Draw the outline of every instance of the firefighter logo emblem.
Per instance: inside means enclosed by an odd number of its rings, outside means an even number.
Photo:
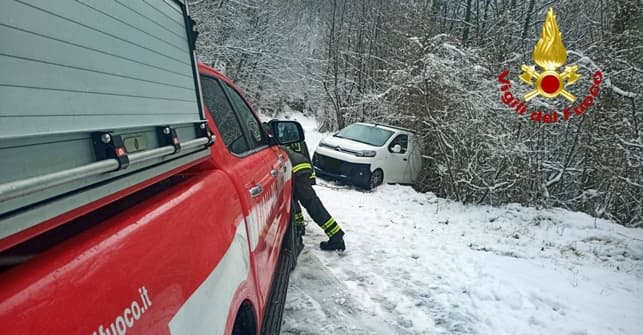
[[[592,77],[592,84],[589,90],[589,94],[577,101],[577,97],[566,89],[578,81],[581,77],[578,65],[565,65],[567,60],[567,51],[563,43],[562,34],[559,29],[554,11],[551,7],[547,13],[540,37],[533,50],[533,60],[536,65],[521,65],[521,73],[517,77],[531,88],[521,99],[511,91],[512,85],[508,69],[503,71],[497,78],[500,85],[501,101],[508,107],[514,110],[520,115],[525,115],[528,111],[528,102],[538,96],[550,99],[558,98],[559,94],[574,105],[564,106],[558,111],[535,110],[528,113],[530,121],[548,123],[556,123],[560,120],[569,121],[572,115],[581,116],[593,105],[600,91],[600,85],[604,79],[601,70],[596,70]]]
[[[567,56],[567,52],[562,41],[562,35],[559,30],[554,12],[552,8],[550,8],[543,26],[541,37],[534,48],[533,55],[533,60],[543,71],[539,73],[533,65],[529,66],[523,64],[521,67],[522,73],[518,76],[523,82],[535,88],[523,96],[525,101],[529,101],[536,96],[540,95],[547,98],[555,98],[560,95],[572,102],[576,100],[575,96],[565,89],[565,87],[574,84],[580,77],[577,65],[570,66],[566,66],[561,74],[557,70],[566,62]]]

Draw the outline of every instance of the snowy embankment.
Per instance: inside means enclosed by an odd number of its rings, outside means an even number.
[[[542,210],[513,205],[499,207],[469,206],[417,192],[408,186],[385,185],[370,193],[322,181],[315,189],[327,208],[346,231],[347,252],[341,253],[319,251],[318,243],[326,238],[310,219],[304,242],[306,246],[292,275],[281,334],[643,334],[643,230],[627,228],[583,214],[558,209]],[[314,120],[296,117],[304,126],[311,153],[317,145],[322,135],[316,132]]]

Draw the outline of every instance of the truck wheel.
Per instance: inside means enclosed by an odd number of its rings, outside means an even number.
[[[292,251],[284,247],[279,258],[275,272],[275,277],[270,291],[270,295],[266,304],[267,308],[262,325],[261,335],[272,335],[279,334],[282,321],[291,270],[292,270],[294,255]],[[292,227],[288,227],[289,231],[293,231]],[[255,334],[253,333],[243,333],[246,334]]]
[[[257,324],[254,314],[254,311],[250,303],[246,301],[242,305],[239,310],[233,328],[232,335],[256,334]]]
[[[383,180],[383,171],[380,169],[376,169],[371,175],[369,182],[368,189],[371,190],[382,184]]]

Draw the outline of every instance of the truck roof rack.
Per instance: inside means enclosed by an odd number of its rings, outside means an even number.
[[[416,134],[416,131],[412,129],[400,127],[399,126],[387,125],[389,124],[374,123],[375,126],[382,126],[399,130],[410,132],[414,134]]]

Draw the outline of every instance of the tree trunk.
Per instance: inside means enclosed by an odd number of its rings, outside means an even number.
[[[469,31],[471,23],[471,6],[472,0],[467,0],[466,10],[465,14],[464,27],[462,39],[462,44],[467,45],[469,37]]]

